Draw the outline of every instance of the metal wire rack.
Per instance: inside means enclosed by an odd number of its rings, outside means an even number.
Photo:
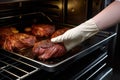
[[[24,78],[29,75],[30,75],[35,72],[38,71],[38,68],[27,63],[22,61],[21,58],[16,59],[7,55],[3,53],[0,53],[0,80],[20,80]]]

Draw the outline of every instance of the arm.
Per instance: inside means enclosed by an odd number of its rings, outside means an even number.
[[[67,50],[67,51],[71,50],[71,49],[84,41],[94,35],[98,32],[103,29],[105,29],[112,26],[113,25],[119,22],[120,22],[120,0],[119,1],[115,1],[112,3],[98,14],[92,18],[79,25],[74,28],[67,31],[62,35],[59,36],[51,39],[51,41],[56,43],[59,42],[63,42]]]
[[[120,22],[120,1],[119,3],[120,0],[119,1],[115,1],[112,3],[98,14],[92,18],[96,24],[99,28],[100,29],[105,29],[112,26],[113,25],[119,22]]]

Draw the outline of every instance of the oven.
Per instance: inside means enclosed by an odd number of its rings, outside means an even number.
[[[117,34],[115,30],[107,29],[109,30],[101,31],[99,33],[80,44],[76,49],[59,58],[46,61],[32,59],[28,57],[14,52],[10,52],[5,50],[1,48],[0,51],[0,80],[100,80],[98,79],[103,80],[107,78],[107,80],[111,78],[113,63],[112,64],[113,59],[115,42],[116,36]],[[33,24],[40,23],[38,24],[44,23],[48,24],[53,24],[57,27],[55,28],[66,27],[74,27],[88,19],[96,14],[104,8],[106,4],[105,4],[107,0],[103,1],[104,0],[98,0],[100,1],[95,0],[89,1],[91,0],[9,0],[11,1],[7,0],[5,1],[0,1],[0,27],[7,26],[16,26],[19,31],[23,32],[23,31],[26,27],[30,27]],[[31,53],[29,52],[24,52],[29,54]]]

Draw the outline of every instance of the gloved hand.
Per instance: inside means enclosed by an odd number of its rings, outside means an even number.
[[[52,42],[56,43],[60,42],[64,42],[64,46],[65,46],[68,52],[70,50],[85,40],[94,35],[99,31],[99,29],[95,23],[92,19],[89,20],[79,25],[78,26],[67,31],[62,35],[59,36],[51,39]]]

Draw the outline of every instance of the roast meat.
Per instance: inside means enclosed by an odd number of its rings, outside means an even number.
[[[0,27],[0,46],[1,48],[3,44],[5,40],[5,39],[7,36],[12,34],[20,32],[14,27],[3,26],[5,27]]]
[[[61,43],[52,43],[50,40],[46,39],[48,40],[43,40],[36,43],[35,44],[32,50],[33,54],[37,56],[38,59],[42,60],[46,60],[52,58],[54,58],[62,56],[66,53],[66,50],[63,44]]]
[[[56,37],[63,34],[65,32],[71,28],[65,27],[60,29],[59,29],[54,32],[51,37],[52,38]]]
[[[22,33],[14,33],[16,34],[12,34],[6,37],[5,41],[3,45],[3,49],[11,51],[17,50],[15,51],[19,50],[26,49],[26,48],[31,47],[33,46],[36,40],[36,37],[34,36]]]
[[[32,34],[33,34],[38,37],[50,37],[55,31],[55,26],[54,25],[44,24],[36,24],[38,25],[33,25],[32,28]]]

